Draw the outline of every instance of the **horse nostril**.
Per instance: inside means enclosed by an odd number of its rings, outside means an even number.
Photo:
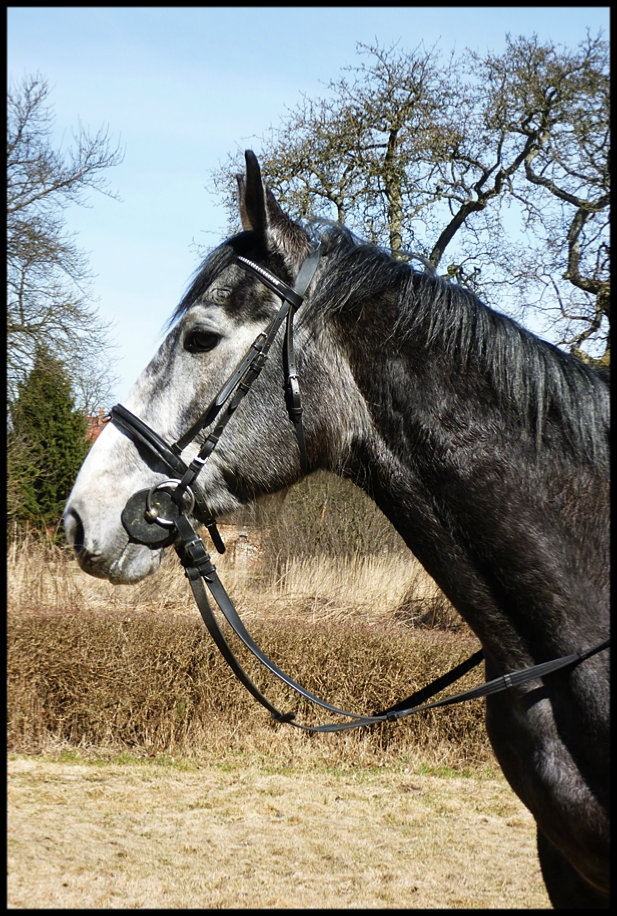
[[[74,509],[70,509],[64,517],[63,522],[67,539],[72,546],[77,556],[83,551],[84,547],[85,534],[83,524],[79,515]]]

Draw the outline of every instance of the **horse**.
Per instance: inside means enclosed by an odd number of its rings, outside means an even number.
[[[254,152],[246,150],[246,174],[237,176],[241,230],[214,249],[199,267],[170,320],[163,344],[130,391],[123,410],[142,424],[139,436],[119,421],[107,424],[84,461],[64,510],[65,533],[84,571],[115,583],[137,582],[155,570],[169,541],[146,544],[130,538],[122,512],[137,492],[163,490],[174,455],[194,464],[190,490],[206,522],[295,483],[321,468],[349,478],[374,500],[482,643],[487,678],[587,649],[607,637],[609,629],[609,394],[605,376],[482,303],[476,296],[355,237],[344,226],[292,220],[264,183]],[[554,908],[608,907],[609,650],[604,647],[580,663],[487,698],[486,731],[507,781],[536,819],[539,861],[549,897]],[[285,374],[278,359],[265,358],[248,396],[238,401],[219,440],[213,411],[203,413],[252,344],[277,316],[283,291],[296,286],[302,273],[304,288],[290,311],[297,311],[291,380],[302,395],[291,424],[281,387]],[[268,340],[284,347],[289,338],[280,321]],[[157,450],[143,431],[156,430]]]

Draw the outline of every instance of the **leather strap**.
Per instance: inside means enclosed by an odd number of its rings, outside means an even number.
[[[302,295],[298,294],[290,287],[274,275],[262,267],[243,256],[238,256],[237,261],[239,265],[249,272],[254,274],[262,283],[270,288],[275,294],[288,301],[297,309],[302,303]]]
[[[284,353],[285,383],[285,395],[287,411],[291,421],[294,425],[300,454],[301,471],[305,476],[309,469],[302,419],[303,410],[301,402],[300,388],[295,360],[295,353],[293,343],[293,314],[290,310],[287,314],[287,321]]]
[[[480,698],[516,687],[564,668],[571,667],[610,646],[610,637],[589,649],[503,675],[475,688],[429,703],[424,702],[441,691],[478,665],[484,657],[483,649],[477,652],[449,672],[404,700],[373,715],[359,714],[340,709],[318,698],[288,676],[260,650],[244,626],[220,580],[201,540],[185,517],[181,515],[175,522],[181,539],[175,546],[188,578],[197,604],[205,624],[226,661],[247,690],[268,710],[276,721],[286,722],[299,729],[313,733],[341,731],[397,720],[415,713]],[[287,686],[308,700],[336,715],[344,716],[352,721],[327,723],[319,726],[311,726],[296,722],[294,712],[283,713],[273,706],[255,685],[237,660],[219,627],[202,583],[202,578],[226,620],[245,646],[266,668]]]
[[[186,465],[182,460],[177,452],[150,427],[134,414],[121,404],[116,404],[109,411],[109,419],[132,439],[137,440],[163,461],[175,474],[182,476],[186,470]]]
[[[148,448],[153,454],[164,462],[179,478],[183,478],[189,470],[178,454],[157,433],[130,411],[121,404],[117,404],[109,410],[109,419],[132,439],[137,441]],[[209,532],[216,549],[221,554],[226,550],[213,516],[196,506],[194,512],[195,517],[204,524]],[[131,539],[140,543],[149,543],[136,536],[136,529],[127,523],[125,513],[131,500],[129,500],[123,514],[123,524]],[[181,506],[182,492],[177,487],[173,494],[174,501]],[[157,549],[165,545],[166,538],[151,541],[152,546]],[[136,499],[148,491],[141,491],[130,499]]]
[[[236,259],[239,265],[256,276],[277,295],[291,304],[295,311],[300,307],[307,289],[314,275],[321,253],[321,242],[311,250],[308,256],[304,259],[292,288],[266,269],[243,256],[238,255]]]

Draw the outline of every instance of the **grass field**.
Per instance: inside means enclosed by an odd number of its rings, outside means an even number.
[[[311,736],[275,724],[234,679],[211,644],[176,565],[167,561],[156,575],[136,586],[116,588],[83,575],[65,552],[30,543],[9,552],[8,665],[8,908],[242,908],[279,907],[531,908],[548,906],[536,857],[534,822],[501,777],[484,731],[482,701],[414,716],[402,722],[346,734]],[[370,711],[401,699],[475,651],[479,645],[418,566],[398,554],[352,561],[288,562],[275,579],[219,560],[218,569],[242,616],[264,650],[304,685],[342,707]],[[253,675],[280,709],[292,701],[258,673]],[[432,606],[447,629],[427,630],[413,626]],[[473,686],[484,677],[478,668],[455,689]]]
[[[483,771],[466,777],[445,771],[437,775],[402,766],[383,768],[285,766],[245,756],[223,756],[218,763],[196,765],[182,760],[117,761],[15,756],[9,761],[8,870],[8,908],[436,908],[545,908],[549,906],[537,862],[532,819],[498,773]]]

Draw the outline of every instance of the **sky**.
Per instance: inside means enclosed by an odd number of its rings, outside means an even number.
[[[24,77],[39,74],[48,81],[55,118],[54,146],[69,149],[74,130],[80,123],[92,133],[103,127],[124,152],[123,162],[105,174],[117,200],[93,192],[87,206],[66,210],[67,228],[87,255],[93,274],[92,301],[101,319],[111,325],[109,339],[114,348],[116,382],[108,406],[122,400],[163,339],[165,326],[200,261],[197,250],[215,246],[227,236],[227,215],[222,198],[213,193],[211,172],[227,161],[228,156],[250,147],[259,155],[259,142],[303,97],[325,97],[327,83],[343,75],[343,67],[358,64],[358,42],[412,51],[421,41],[427,50],[436,44],[444,55],[465,50],[503,52],[506,34],[530,36],[574,48],[587,34],[609,36],[609,7],[313,7],[9,7],[7,13],[8,84],[18,84]]]

